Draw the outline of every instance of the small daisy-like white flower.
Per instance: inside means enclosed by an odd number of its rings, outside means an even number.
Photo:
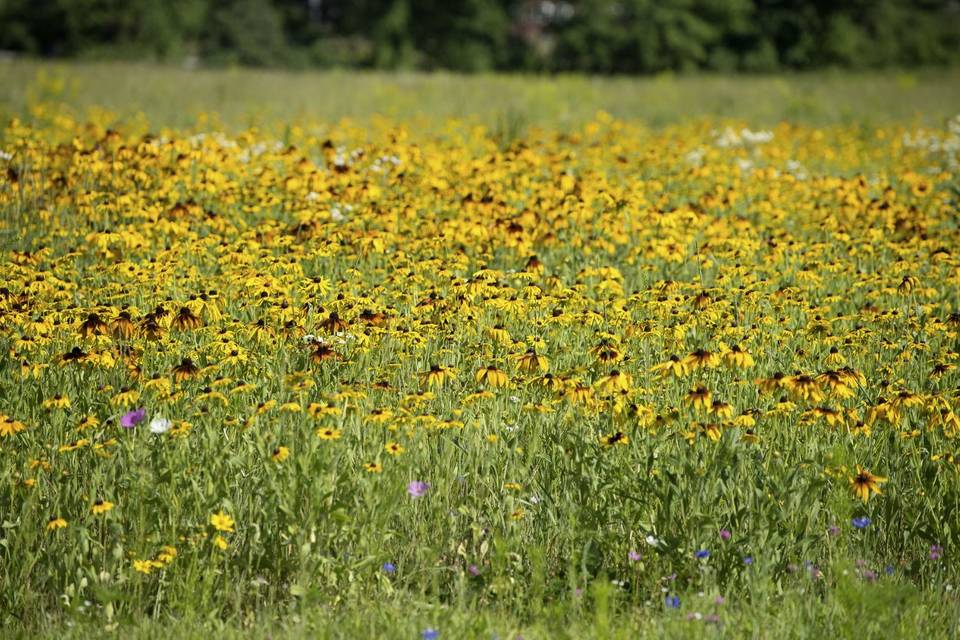
[[[149,429],[151,433],[158,434],[166,433],[172,426],[172,422],[164,417],[156,416],[149,422]]]

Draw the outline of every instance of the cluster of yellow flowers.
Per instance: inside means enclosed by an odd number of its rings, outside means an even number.
[[[655,131],[600,115],[579,130],[533,131],[513,142],[497,140],[481,127],[455,122],[430,135],[393,125],[292,128],[282,142],[260,133],[148,135],[64,120],[42,126],[13,121],[3,133],[0,190],[0,270],[0,342],[8,359],[0,372],[0,467],[54,504],[70,505],[69,497],[54,497],[53,476],[65,467],[80,475],[115,456],[126,429],[147,432],[164,444],[195,440],[201,428],[219,435],[225,449],[235,430],[257,434],[244,442],[276,469],[319,446],[355,448],[354,469],[374,474],[409,455],[422,432],[477,429],[483,446],[496,447],[517,423],[551,422],[577,431],[593,446],[641,447],[645,436],[666,433],[700,447],[731,437],[762,448],[767,433],[814,439],[824,429],[863,439],[883,427],[906,439],[933,432],[944,463],[959,428],[955,347],[960,323],[956,177],[925,151],[902,146],[900,129],[775,127],[768,135],[732,136],[698,124]],[[109,484],[100,488],[118,504],[99,500],[86,510],[111,518],[128,506]],[[217,546],[225,550],[234,519],[221,512],[210,517]],[[865,501],[883,478],[858,468],[853,491]],[[143,574],[170,563],[176,552],[167,548],[156,560],[136,560]],[[56,514],[46,528],[65,529],[68,521]],[[889,467],[893,461],[862,460],[868,467]],[[288,427],[304,423],[313,440]],[[120,420],[140,406],[145,416]]]

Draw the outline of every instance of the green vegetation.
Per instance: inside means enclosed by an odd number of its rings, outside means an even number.
[[[285,127],[284,121],[304,120],[335,122],[345,118],[364,123],[377,114],[429,128],[451,117],[476,121],[509,134],[529,126],[574,127],[592,118],[599,110],[656,127],[701,118],[742,120],[754,126],[770,126],[779,122],[863,125],[897,122],[940,125],[960,111],[960,69],[893,73],[822,73],[743,77],[718,75],[627,78],[507,76],[369,72],[191,71],[163,66],[110,63],[59,64],[19,61],[0,63],[0,117],[23,112],[30,101],[52,100],[67,104],[82,114],[91,108],[107,108],[127,120],[142,112],[152,126],[194,127],[200,114],[218,114],[223,125],[233,129],[249,126]]]
[[[190,59],[212,65],[235,64],[261,66],[540,71],[623,73],[699,70],[769,72],[785,69],[909,67],[957,63],[960,52],[960,7],[949,0],[846,0],[839,2],[792,0],[363,0],[50,0],[0,0],[0,48],[40,55],[180,61]]]
[[[552,640],[663,638],[955,638],[960,630],[960,448],[960,126],[957,72],[766,77],[558,78],[489,75],[187,71],[146,65],[17,63],[3,63],[0,104],[0,627],[4,638],[354,638]]]

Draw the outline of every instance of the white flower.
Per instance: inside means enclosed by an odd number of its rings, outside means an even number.
[[[651,546],[656,547],[660,545],[661,541],[660,541],[652,535],[647,535],[645,539],[646,543]]]
[[[172,422],[164,417],[156,416],[149,422],[149,429],[151,433],[158,434],[166,433],[172,426]]]

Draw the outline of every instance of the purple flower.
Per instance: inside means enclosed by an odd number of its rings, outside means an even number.
[[[146,418],[146,409],[142,407],[135,410],[127,412],[121,417],[120,422],[122,427],[128,429],[132,429]]]
[[[473,576],[479,576],[481,572],[478,566],[474,564],[470,564],[468,568],[468,572]]]
[[[841,531],[839,527],[835,525],[831,525],[828,529],[828,534],[832,536],[837,536],[839,535]]]
[[[436,640],[439,636],[439,632],[432,628],[426,628],[421,634],[422,640]]]
[[[719,533],[720,538],[725,541],[729,540],[730,539],[732,535],[730,531],[726,529],[721,529]]]
[[[640,553],[634,550],[628,551],[628,559],[632,562],[636,562],[640,561],[642,557]]]
[[[859,529],[864,529],[871,524],[871,518],[864,516],[863,517],[852,518],[852,525]]]
[[[665,599],[665,603],[668,608],[676,609],[680,608],[681,602],[679,597],[675,595],[668,595]]]
[[[698,559],[704,559],[709,558],[710,554],[709,550],[703,549],[702,549],[695,552],[695,557]]]
[[[935,544],[930,547],[929,558],[932,560],[937,560],[942,557],[943,549],[941,546]]]
[[[386,562],[381,567],[382,571],[387,574],[394,574],[396,571],[396,566],[390,562]]]
[[[424,496],[430,488],[429,484],[425,482],[416,480],[408,483],[407,488],[408,494],[413,498],[418,498]]]
[[[748,566],[753,564],[753,560],[752,556],[745,556],[743,559],[743,563]]]

